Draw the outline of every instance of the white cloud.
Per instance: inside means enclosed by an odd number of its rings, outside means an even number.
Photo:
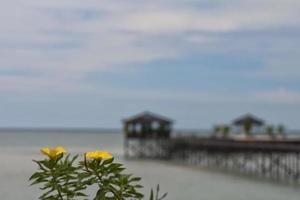
[[[125,18],[121,19],[119,28],[122,30],[131,31],[149,34],[176,34],[188,31],[210,31],[214,32],[223,31],[231,31],[236,29],[236,25],[233,20],[225,19],[215,16],[203,15],[197,12],[188,10],[184,11],[161,10],[159,11],[141,12],[127,15]]]
[[[12,75],[8,76],[0,76],[0,90],[2,94],[8,94],[12,93],[21,94],[33,94],[31,95],[40,94],[61,94],[73,92],[87,91],[93,89],[89,85],[73,80],[68,79],[67,82],[65,79],[58,77],[52,77],[54,76],[48,77],[25,77],[19,76]]]
[[[263,1],[226,1],[227,4],[219,3],[223,6],[217,6],[212,8],[204,9],[200,7],[184,6],[176,8],[172,6],[163,4],[157,8],[139,10],[133,13],[125,13],[125,15],[121,14],[119,18],[120,22],[120,28],[126,30],[152,34],[169,34],[188,31],[198,31],[221,32],[249,30],[265,30],[271,28],[275,28],[283,26],[299,26],[297,19],[300,15],[298,11],[300,8],[300,3],[296,1],[285,1],[281,0],[277,1],[261,0]]]
[[[299,104],[300,102],[300,92],[298,91],[294,91],[283,88],[282,88],[275,90],[271,91],[267,91],[257,92],[254,93],[254,97],[259,101],[261,101],[271,103],[275,103],[294,104]]]
[[[0,69],[13,70],[25,70],[37,72],[42,77],[20,77],[21,81],[30,83],[40,80],[42,85],[44,80],[55,80],[63,84],[74,81],[84,80],[86,74],[99,70],[119,70],[133,63],[144,63],[159,59],[171,58],[190,53],[195,42],[205,44],[195,49],[200,52],[215,51],[226,51],[231,48],[236,48],[236,51],[255,52],[260,47],[254,45],[255,41],[251,41],[250,51],[248,45],[240,44],[233,39],[226,41],[232,46],[224,45],[222,38],[223,33],[253,30],[265,30],[283,27],[299,27],[299,17],[300,3],[295,0],[251,0],[243,1],[231,0],[224,3],[215,4],[207,8],[193,5],[199,1],[161,1],[141,2],[134,0],[120,2],[108,0],[101,1],[93,0],[54,0],[50,1],[30,0],[24,1],[18,0],[4,2],[0,9],[0,26],[1,30],[0,37]],[[265,54],[262,59],[269,63],[270,69],[266,69],[267,73],[276,69],[278,74],[285,70],[287,74],[294,74],[298,56],[280,58],[273,53],[273,49],[266,50]],[[84,19],[89,12],[100,13],[93,18]],[[285,63],[288,58],[289,62],[285,69],[273,63]],[[165,41],[165,35],[174,40],[173,45]],[[285,52],[291,52],[296,48],[292,46]],[[7,81],[2,75],[0,79]],[[189,32],[195,32],[192,36]],[[216,37],[212,35],[221,34]]]

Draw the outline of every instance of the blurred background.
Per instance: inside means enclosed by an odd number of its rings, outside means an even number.
[[[268,200],[299,199],[299,186],[293,183],[281,182],[272,179],[273,171],[270,172],[271,180],[234,171],[224,172],[209,165],[191,164],[191,157],[183,162],[170,162],[164,159],[125,159],[126,141],[139,138],[161,139],[161,134],[150,132],[147,115],[172,120],[172,126],[162,128],[168,133],[162,137],[171,141],[193,137],[201,141],[206,140],[254,142],[261,141],[283,145],[294,143],[285,149],[292,150],[293,166],[288,174],[293,174],[293,178],[298,180],[300,167],[296,166],[300,144],[297,138],[300,133],[300,71],[299,64],[300,48],[300,2],[296,0],[230,0],[226,1],[202,0],[126,1],[104,0],[51,0],[46,1],[32,0],[12,0],[1,3],[0,12],[0,198],[6,200],[19,199],[30,200],[38,198],[39,191],[29,186],[28,178],[37,167],[30,161],[41,157],[39,151],[40,147],[63,145],[73,153],[81,153],[88,150],[101,149],[113,152],[119,161],[125,163],[130,171],[143,178],[146,193],[159,182],[162,190],[169,193],[167,199],[214,200],[220,199],[241,200],[263,199]],[[146,126],[126,126],[126,121],[145,115],[147,119]],[[278,165],[270,159],[268,166]],[[272,146],[272,153],[279,148]],[[242,123],[236,123],[240,118]],[[280,163],[290,163],[286,160]]]

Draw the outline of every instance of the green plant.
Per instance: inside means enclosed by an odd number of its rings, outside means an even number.
[[[155,195],[152,188],[151,191],[150,196],[150,200],[160,200],[164,199],[167,195],[167,193],[165,193],[161,196],[159,196],[159,194],[160,188],[158,184],[157,186]]]
[[[226,137],[224,138],[228,137],[228,136],[230,132],[230,130],[231,130],[229,125],[223,125],[222,127],[222,131],[223,137]]]
[[[80,196],[87,196],[80,191],[86,189],[85,183],[81,180],[80,171],[81,167],[75,167],[74,162],[78,156],[75,156],[71,158],[68,154],[63,160],[63,154],[62,154],[54,158],[37,161],[33,161],[39,165],[39,171],[34,173],[30,178],[31,181],[33,181],[31,185],[39,184],[43,184],[43,187],[39,188],[44,191],[44,194],[39,197],[39,199],[46,200],[50,200],[55,199],[59,200],[68,199],[75,199]]]
[[[274,129],[273,125],[269,125],[265,128],[267,129],[265,130],[267,134],[271,137],[274,137]]]
[[[142,194],[136,190],[143,187],[137,183],[141,180],[139,177],[134,177],[129,174],[124,174],[122,173],[125,169],[122,164],[117,163],[113,163],[113,158],[106,160],[98,159],[94,159],[88,162],[85,156],[85,161],[81,162],[80,166],[83,167],[84,171],[81,175],[86,179],[85,183],[88,185],[93,185],[93,184],[97,185],[98,189],[95,196],[94,200],[109,199],[120,199],[120,200],[128,198],[133,199],[139,199],[143,198],[143,194]]]
[[[251,135],[251,131],[253,127],[253,125],[250,121],[246,121],[243,125],[243,128],[246,135],[249,136]]]
[[[216,124],[213,128],[213,133],[216,135],[220,132],[221,128],[221,126],[217,125]]]
[[[285,136],[285,129],[284,125],[281,124],[277,126],[277,130],[278,134],[283,136],[284,134]]]
[[[44,148],[40,151],[47,156],[45,160],[34,161],[38,166],[38,171],[33,174],[29,179],[32,183],[31,185],[41,184],[43,186],[39,188],[44,192],[38,199],[45,200],[77,200],[81,199],[106,200],[138,200],[143,199],[144,195],[138,190],[143,187],[139,183],[141,179],[140,177],[134,177],[133,175],[124,173],[125,168],[122,164],[114,162],[114,158],[109,152],[101,151],[89,152],[84,155],[84,159],[80,161],[77,161],[78,155],[72,157],[61,147],[54,148]],[[151,189],[150,200],[159,200],[165,198],[166,194],[161,197],[158,196],[159,189],[158,185],[155,198]],[[85,192],[90,187],[95,190],[92,198]]]

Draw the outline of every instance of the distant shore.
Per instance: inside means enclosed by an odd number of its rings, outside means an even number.
[[[111,134],[122,134],[123,130],[120,128],[104,128],[84,127],[0,127],[0,134],[3,133],[9,133],[7,132],[16,133],[60,133],[58,132],[74,134],[79,133],[84,133],[89,134],[87,133],[98,134],[108,133]],[[188,136],[186,135],[193,136],[208,136],[212,134],[212,130],[208,129],[175,129],[172,133],[173,136],[183,136],[181,135]],[[287,129],[286,134],[292,137],[294,136],[296,137],[300,136],[300,130],[293,129],[295,130],[288,130]]]

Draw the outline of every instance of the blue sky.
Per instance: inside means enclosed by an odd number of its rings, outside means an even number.
[[[160,113],[176,120],[176,128],[209,128],[216,123],[228,123],[234,118],[245,113],[252,113],[274,124],[283,123],[292,129],[300,129],[300,48],[300,2],[296,0],[228,0],[224,1],[200,0],[156,0],[143,2],[135,0],[118,1],[112,0],[53,0],[49,1],[31,0],[14,0],[3,3],[0,9],[0,93],[0,127],[120,127],[122,118],[147,110]]]

